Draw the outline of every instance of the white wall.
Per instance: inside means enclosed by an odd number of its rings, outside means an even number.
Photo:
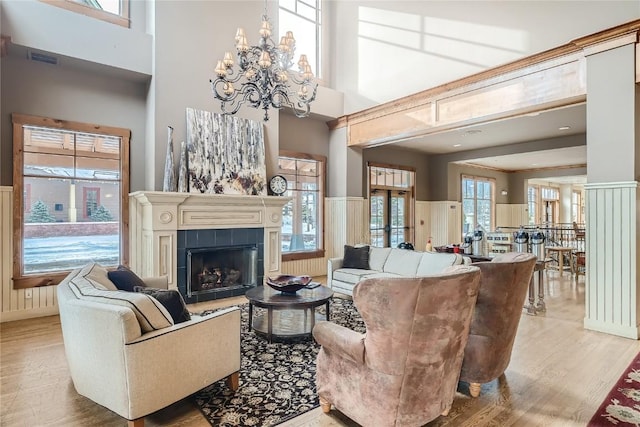
[[[640,17],[640,1],[381,1],[353,0],[332,2],[331,21],[335,24],[331,43],[334,48],[333,67],[335,88],[345,93],[345,111],[349,113],[426,89],[567,43],[572,40]]]

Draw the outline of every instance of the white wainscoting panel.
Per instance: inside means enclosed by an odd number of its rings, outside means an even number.
[[[586,275],[585,328],[634,339],[639,339],[640,311],[639,287],[637,267],[639,258],[638,215],[637,211],[639,204],[638,182],[633,181],[614,183],[591,183],[585,185],[586,201]]]
[[[434,201],[430,203],[431,230],[430,234],[433,238],[432,242],[433,246],[439,246],[461,242],[461,230],[462,226],[461,211],[461,203],[456,201]]]
[[[414,246],[417,251],[424,251],[426,248],[427,239],[432,236],[431,231],[431,202],[427,201],[415,201],[415,239]]]
[[[327,257],[331,258],[336,257],[342,257],[345,244],[351,245],[369,242],[368,217],[368,199],[352,197],[325,198],[325,243],[327,250]]]
[[[2,282],[2,291],[0,295],[0,322],[11,321],[43,316],[54,315],[58,313],[56,298],[56,292],[57,286],[50,286],[31,288],[32,298],[25,298],[25,289],[14,290],[12,281],[13,267],[13,196],[12,187],[4,187],[0,188],[0,278]]]
[[[528,224],[528,208],[527,204],[496,204],[496,227],[517,227]]]
[[[308,275],[313,277],[320,276],[325,276],[327,273],[327,257],[323,257],[319,258],[315,258],[291,261],[282,262],[282,274],[299,275]]]

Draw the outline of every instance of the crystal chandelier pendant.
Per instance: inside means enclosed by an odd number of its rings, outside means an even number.
[[[235,35],[236,61],[230,52],[225,52],[223,59],[218,61],[214,71],[216,79],[210,80],[214,97],[220,101],[223,114],[235,114],[245,102],[253,108],[260,108],[264,110],[264,121],[268,121],[270,108],[290,108],[297,117],[307,117],[310,113],[310,105],[315,99],[318,85],[314,81],[314,76],[306,55],[302,54],[297,62],[298,72],[292,71],[295,48],[295,39],[292,32],[288,30],[276,46],[272,38],[272,28],[267,13],[266,1],[259,32],[260,38],[257,45],[249,45],[245,32],[239,27]]]

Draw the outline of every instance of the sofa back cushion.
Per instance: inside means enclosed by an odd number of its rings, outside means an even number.
[[[133,292],[105,290],[101,285],[91,278],[91,273],[92,269],[87,266],[68,281],[69,287],[77,299],[91,301],[99,303],[123,306],[130,308],[134,313],[138,321],[143,332],[149,332],[171,326],[174,324],[171,316],[163,306],[155,299],[149,295]]]
[[[428,276],[436,274],[441,274],[447,267],[462,264],[463,258],[459,254],[451,253],[423,252],[422,257],[419,263],[416,274],[418,276]]]
[[[417,269],[421,259],[422,253],[410,250],[392,248],[382,270],[385,272],[397,274],[403,276],[412,277],[416,276]]]
[[[384,265],[392,249],[387,247],[388,248],[371,247],[369,255],[369,269],[377,271],[383,271]]]

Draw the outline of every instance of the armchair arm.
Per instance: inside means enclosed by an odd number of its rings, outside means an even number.
[[[364,343],[365,335],[328,321],[324,321],[316,324],[312,332],[315,340],[329,351],[337,354],[358,364],[364,364]]]
[[[333,272],[338,269],[342,267],[343,262],[343,258],[329,258],[328,261],[327,275],[327,279],[326,283],[329,288],[333,287],[332,286],[332,280]]]
[[[158,277],[150,277],[144,278],[142,279],[146,286],[147,287],[151,288],[164,289],[168,289],[168,280],[167,276],[160,276]]]

